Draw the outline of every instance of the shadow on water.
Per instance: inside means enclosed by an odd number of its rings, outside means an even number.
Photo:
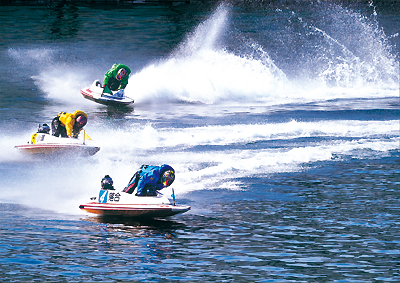
[[[137,228],[142,229],[146,229],[163,231],[181,229],[186,227],[186,225],[173,220],[168,219],[154,218],[129,218],[121,216],[91,216],[86,218],[82,218],[81,220],[90,222],[94,223],[105,224],[111,224],[107,225],[109,229],[115,225],[119,229],[124,229],[120,227],[122,225],[128,229]]]
[[[107,111],[106,109],[107,117],[109,118],[118,119],[122,119],[126,116],[134,112],[134,107],[132,106],[107,106]]]
[[[134,115],[135,111],[133,106],[112,106],[98,105],[98,107],[91,112],[89,113],[98,118],[117,120],[121,120],[125,119],[130,116]]]
[[[116,239],[120,239],[124,241],[139,241],[143,240],[143,248],[148,249],[149,247],[146,239],[159,239],[168,240],[177,238],[180,230],[186,230],[186,225],[172,220],[163,219],[139,218],[128,218],[112,216],[99,216],[95,217],[80,218],[81,220],[93,223],[97,226],[96,232],[93,229],[92,233],[98,235],[107,243],[114,241]],[[163,243],[157,244],[151,244],[153,250],[165,250],[165,247]]]

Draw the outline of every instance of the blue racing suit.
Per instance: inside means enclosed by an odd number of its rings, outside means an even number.
[[[165,171],[170,170],[175,172],[173,168],[166,164],[160,166],[156,166],[142,165],[139,171],[137,171],[123,191],[131,194],[137,187],[137,194],[135,194],[139,196],[150,195],[156,195],[156,191],[163,189],[163,185],[160,180]]]

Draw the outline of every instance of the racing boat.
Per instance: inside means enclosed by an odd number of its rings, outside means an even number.
[[[94,146],[89,144],[91,140],[89,136],[84,131],[83,139],[79,138],[69,138],[57,137],[50,134],[50,127],[46,124],[42,124],[44,125],[39,125],[39,129],[37,133],[32,134],[31,140],[27,144],[23,145],[18,145],[14,147],[26,153],[37,154],[70,154],[93,155],[99,151],[101,147]]]
[[[92,197],[88,203],[80,205],[79,208],[87,212],[107,216],[141,217],[146,218],[166,217],[189,211],[192,207],[185,205],[176,205],[174,191],[172,194],[173,199],[172,204],[169,199],[158,191],[156,196],[138,196],[121,191],[117,192],[114,190],[105,190],[101,189],[98,197]]]
[[[103,88],[101,83],[96,79],[90,87],[81,89],[80,91],[84,98],[85,98],[100,104],[114,106],[126,106],[135,103],[133,99],[124,95],[124,90],[114,91],[112,95],[111,94],[103,93]]]

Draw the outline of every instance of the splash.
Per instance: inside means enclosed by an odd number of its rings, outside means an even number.
[[[398,61],[392,53],[388,38],[375,20],[335,4],[320,3],[320,10],[312,11],[311,16],[305,17],[299,12],[276,9],[276,15],[281,17],[278,31],[274,34],[269,26],[271,19],[267,17],[254,20],[256,24],[267,22],[259,27],[250,27],[257,34],[257,38],[251,38],[243,33],[237,32],[236,17],[240,18],[240,13],[234,12],[226,5],[222,5],[206,20],[195,29],[169,58],[150,65],[131,77],[128,93],[135,97],[136,102],[145,104],[161,101],[174,101],[197,102],[212,104],[224,102],[235,103],[249,102],[270,105],[349,98],[396,97],[398,92],[399,74]],[[276,54],[272,61],[269,51]],[[287,22],[281,18],[286,17]]]
[[[275,65],[260,45],[253,44],[252,48],[262,55],[262,59],[254,58],[248,54],[236,55],[226,49],[222,46],[221,37],[228,27],[229,18],[228,16],[229,8],[222,4],[212,16],[197,27],[168,59],[149,66],[130,78],[131,83],[127,88],[127,94],[134,94],[136,102],[142,103],[148,103],[159,99],[176,101],[197,102],[211,104],[223,101],[239,101],[250,98],[254,101],[271,101],[284,93],[286,77]]]
[[[338,46],[340,50],[339,55],[336,54],[336,58],[331,57],[326,65],[326,69],[320,73],[319,77],[325,84],[347,88],[377,88],[378,83],[378,88],[393,87],[399,82],[398,67],[395,57],[390,51],[391,47],[388,42],[388,39],[383,30],[378,28],[378,23],[356,13],[343,9],[340,16],[337,16],[343,26],[347,26],[342,16],[346,16],[346,21],[350,21],[351,25],[355,29],[354,31],[347,31],[349,37],[358,41],[354,48],[354,42],[348,40],[343,43],[329,35],[328,33],[314,26],[310,26],[316,33],[320,33],[328,44],[334,46]],[[357,29],[359,34],[354,35]],[[351,46],[354,51],[350,50]]]
[[[218,49],[218,42],[223,34],[227,30],[228,20],[228,14],[229,8],[225,4],[221,4],[216,10],[209,18],[199,25],[193,33],[188,35],[186,39],[179,47],[175,53],[177,57],[190,57],[202,51],[209,50],[213,50]]]
[[[370,17],[364,10],[364,15],[335,3],[320,2],[312,6],[311,12],[305,12],[301,10],[280,10],[276,12],[280,17],[287,18],[285,32],[281,35],[274,34],[272,40],[276,48],[281,48],[280,54],[286,55],[287,60],[279,59],[279,65],[290,74],[291,81],[301,93],[311,92],[310,99],[315,99],[318,94],[322,99],[353,98],[396,97],[399,81],[399,69],[398,60],[393,53],[393,48],[390,44],[388,37],[378,23],[375,8]],[[310,7],[305,4],[305,10]]]

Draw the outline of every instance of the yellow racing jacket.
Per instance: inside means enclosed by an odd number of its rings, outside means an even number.
[[[76,117],[80,115],[84,115],[88,120],[88,118],[87,114],[82,111],[78,110],[77,110],[73,113],[60,112],[58,115],[59,119],[59,121],[65,126],[68,137],[72,137],[77,138],[79,133],[82,129],[83,128],[78,129],[77,127],[74,127],[75,123]]]

